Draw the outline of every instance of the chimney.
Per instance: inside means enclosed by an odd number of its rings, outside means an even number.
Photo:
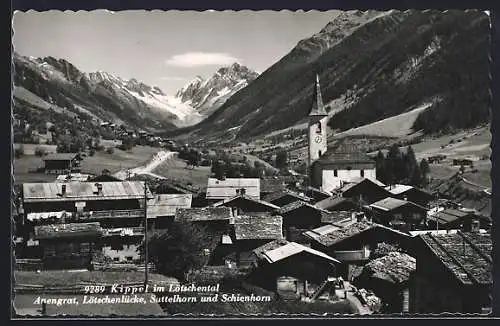
[[[245,188],[241,188],[240,191],[240,193],[242,196],[246,194],[246,189]]]
[[[100,183],[95,183],[95,185],[97,189],[97,195],[102,195],[102,184]]]
[[[66,195],[66,184],[62,184],[61,189],[61,195],[64,196]]]
[[[479,233],[480,229],[480,224],[479,220],[476,219],[472,221],[471,226],[471,232],[474,233]]]

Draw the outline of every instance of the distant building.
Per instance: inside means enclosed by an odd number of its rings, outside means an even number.
[[[430,229],[445,229],[449,230],[454,229],[459,229],[467,231],[480,228],[485,229],[489,229],[491,226],[491,218],[477,214],[473,211],[462,210],[450,208],[427,213],[427,224]]]
[[[493,280],[492,241],[491,234],[476,232],[457,232],[436,235],[431,233],[423,234],[418,237],[418,249],[415,256],[417,261],[416,270],[412,275],[410,281],[410,313],[440,313],[444,312],[457,313],[491,313],[493,289]]]
[[[214,178],[209,178],[208,181],[206,193],[206,199],[212,202],[215,202],[229,199],[241,193],[241,189],[244,189],[244,194],[255,199],[260,199],[260,179],[256,178],[228,178],[221,180]]]
[[[368,206],[372,218],[382,224],[406,231],[414,230],[425,226],[425,221],[427,214],[427,209],[424,207],[409,201],[388,197],[372,204]]]
[[[385,185],[378,180],[358,177],[352,179],[351,182],[344,184],[345,185],[336,191],[336,192],[345,198],[349,198],[360,205],[371,204],[382,199],[389,197],[393,197],[392,193],[385,189]]]
[[[78,153],[58,153],[56,154],[50,154],[43,157],[42,159],[44,162],[44,169],[45,173],[54,174],[64,174],[68,172],[78,171],[80,162]]]

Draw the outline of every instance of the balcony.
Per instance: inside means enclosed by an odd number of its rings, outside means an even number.
[[[88,216],[85,216],[89,219],[97,219],[120,218],[143,218],[144,216],[144,210],[142,209],[135,209],[131,210],[117,210],[101,211],[97,211],[89,212]]]

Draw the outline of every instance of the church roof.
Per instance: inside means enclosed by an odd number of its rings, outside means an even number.
[[[322,163],[352,164],[360,163],[363,164],[373,164],[376,162],[365,153],[357,150],[357,148],[353,145],[342,143],[334,147],[329,148],[322,156],[318,161]]]
[[[316,75],[316,84],[314,89],[313,98],[312,108],[310,113],[309,116],[326,116],[328,115],[324,107],[320,86],[319,80],[319,76],[317,75]]]

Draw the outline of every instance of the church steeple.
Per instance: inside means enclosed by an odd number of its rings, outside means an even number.
[[[328,115],[324,107],[320,86],[319,77],[317,73],[316,76],[316,83],[314,91],[313,101],[312,108],[310,112],[309,116],[326,116]]]

